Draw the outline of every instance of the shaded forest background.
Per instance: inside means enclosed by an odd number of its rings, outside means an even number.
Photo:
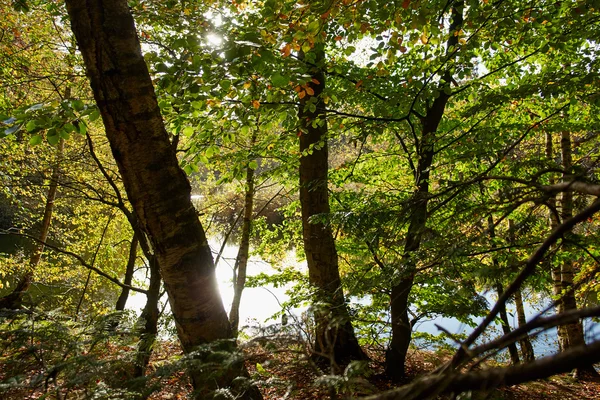
[[[13,397],[149,398],[170,387],[172,396],[257,399],[274,395],[291,398],[309,386],[321,397],[368,396],[373,399],[428,398],[482,392],[573,371],[582,394],[599,375],[592,365],[600,361],[600,341],[583,330],[597,323],[599,279],[599,71],[600,2],[596,1],[427,0],[231,1],[15,1],[0,4],[4,18],[0,23],[0,256],[1,392]],[[239,312],[245,286],[286,287],[289,298],[267,328],[244,329]],[[239,248],[232,271],[234,295],[229,311],[223,306],[215,278],[226,245]],[[440,327],[439,336],[415,332],[419,322],[439,317],[452,317],[473,329],[460,335]],[[537,358],[532,343],[541,332],[557,327],[558,353],[551,357]],[[274,272],[247,277],[248,262],[253,254],[270,264]],[[268,370],[270,352],[280,364],[298,365],[299,374],[282,376]],[[421,370],[408,357],[422,340],[436,344],[439,355],[417,353]],[[146,296],[141,316],[125,308],[132,291]],[[535,318],[525,314],[531,303],[544,306]],[[179,349],[164,338],[179,338]]]

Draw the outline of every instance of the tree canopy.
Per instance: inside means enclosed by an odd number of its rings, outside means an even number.
[[[247,359],[249,342],[300,353],[333,399],[339,394],[416,399],[514,385],[575,369],[577,379],[598,378],[593,364],[600,362],[597,333],[598,287],[600,80],[600,1],[429,0],[207,1],[201,2],[141,0],[47,1],[19,0],[0,6],[6,17],[0,24],[0,180],[0,323],[9,361],[28,356],[29,367],[0,369],[1,386],[14,395],[25,388],[63,396],[74,390],[84,395],[149,397],[173,371],[187,369],[196,398],[232,396],[267,398],[272,383],[261,364]],[[254,300],[242,294],[246,286],[288,287],[288,296],[268,333],[244,329],[238,307]],[[423,339],[453,351],[447,362],[419,378],[410,374],[409,356]],[[239,248],[232,272],[235,296],[228,316],[214,275],[228,244]],[[162,370],[150,362],[153,347],[172,327],[186,356]],[[439,327],[439,336],[418,331],[422,321],[444,317],[471,326],[464,334]],[[375,394],[351,386],[376,370],[398,389]],[[539,359],[536,335],[557,327],[555,356]],[[123,311],[132,291],[147,297],[141,316]],[[75,379],[85,356],[103,377]],[[272,273],[248,274],[252,255],[270,263]],[[508,363],[476,373],[470,370],[493,359]],[[124,349],[103,354],[95,350],[101,340]],[[292,252],[300,262],[291,265],[283,260]],[[29,351],[21,349],[31,331]],[[117,370],[123,382],[109,378]],[[536,305],[540,313],[525,312]]]

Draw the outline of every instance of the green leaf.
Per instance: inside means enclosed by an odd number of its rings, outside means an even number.
[[[189,127],[185,127],[182,132],[185,136],[190,137],[192,136],[194,132],[194,129],[195,128],[187,126]]]
[[[55,135],[48,135],[47,138],[48,143],[52,145],[56,145],[59,141],[60,140],[60,136],[57,134],[53,134]]]
[[[249,162],[248,167],[253,170],[256,170],[258,166],[258,164],[256,160],[253,160]]]
[[[278,72],[277,72],[272,76],[271,81],[273,86],[276,87],[283,87],[287,86],[290,81],[290,77],[285,75],[283,75]]]
[[[89,120],[93,122],[93,121],[97,120],[100,116],[100,113],[98,109],[95,109],[89,116]]]
[[[75,111],[80,111],[84,109],[85,105],[84,105],[83,101],[79,100],[74,100],[71,102],[73,109],[77,110]]]
[[[41,143],[43,139],[41,135],[35,135],[31,137],[29,141],[29,144],[33,146],[37,145]]]
[[[71,123],[65,123],[63,126],[63,131],[67,133],[70,133],[76,131],[76,130],[75,126]]]
[[[79,132],[81,135],[85,135],[87,132],[87,126],[83,121],[79,121],[78,128],[79,128]]]
[[[26,130],[29,132],[33,132],[37,127],[36,122],[34,120],[30,120],[26,125]]]
[[[231,81],[229,80],[222,80],[219,82],[219,86],[220,86],[225,90],[229,90],[229,89],[231,86]]]

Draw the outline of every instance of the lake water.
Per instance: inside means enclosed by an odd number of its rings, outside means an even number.
[[[272,324],[279,321],[266,321],[272,316],[281,310],[281,304],[288,299],[285,287],[276,288],[271,286],[256,288],[246,288],[243,293],[240,309],[240,326],[248,325],[252,326]],[[233,295],[232,278],[232,270],[237,254],[237,246],[227,246],[217,267],[217,278],[221,295],[226,311],[230,310]],[[469,334],[473,329],[453,318],[438,317],[433,319],[420,321],[415,327],[415,331],[437,335],[441,333],[435,325],[440,325],[449,332],[455,334]],[[533,340],[534,351],[537,357],[553,354],[557,352],[556,329],[551,329],[541,334]],[[264,273],[268,274],[277,272],[269,264],[253,256],[248,265],[248,276]],[[538,300],[531,303],[525,298],[525,309],[528,320],[536,315],[549,304],[549,299]],[[600,340],[600,324],[586,319],[584,326],[587,341]],[[146,300],[145,296],[132,291],[126,308],[139,312],[144,305]],[[290,253],[286,259],[281,261],[281,265],[292,265],[305,270],[305,265],[296,261],[294,255]],[[516,313],[514,304],[508,304],[509,320],[512,327],[517,326]],[[492,324],[492,338],[500,334],[501,330],[500,325]],[[491,307],[495,302],[497,297],[491,294],[484,294]],[[221,246],[217,243],[212,241],[211,246],[215,253]],[[367,297],[357,301],[363,304],[370,301]],[[298,314],[306,309],[300,309],[293,311]],[[475,321],[480,322],[482,317]]]

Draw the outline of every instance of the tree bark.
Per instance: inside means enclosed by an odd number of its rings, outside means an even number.
[[[561,296],[562,290],[561,269],[560,265],[550,261],[553,294],[556,299],[556,313],[562,313],[564,310],[564,305]],[[557,199],[553,196],[548,199],[548,204],[550,208],[550,215],[549,220],[551,231],[553,231],[560,223],[560,219],[556,213]],[[557,332],[559,351],[563,351],[568,348],[568,336],[566,331],[566,327],[561,325],[557,327]],[[546,141],[546,156],[548,160],[552,160],[554,156],[552,134],[547,131],[545,135]],[[553,185],[555,181],[554,177],[550,176],[549,181],[549,185]]]
[[[130,287],[134,273],[136,258],[137,260],[138,237],[135,232],[132,238],[129,251],[129,255],[124,279],[124,284],[129,285]],[[118,299],[115,307],[116,311],[120,311],[124,310],[130,291],[128,287],[123,287],[120,295]]]
[[[150,282],[148,290],[146,304],[139,318],[139,322],[143,327],[140,334],[140,340],[137,347],[137,351],[134,369],[134,377],[143,377],[147,368],[158,331],[159,303],[161,280],[160,273],[156,257],[152,257],[148,260],[150,269]]]
[[[359,345],[351,324],[339,274],[337,252],[331,228],[328,222],[323,220],[330,214],[328,183],[328,167],[327,124],[320,96],[325,87],[325,75],[317,66],[310,71],[313,80],[308,84],[314,93],[305,95],[300,101],[298,116],[301,129],[300,134],[300,192],[304,248],[309,272],[309,280],[316,290],[314,302],[315,332],[315,341],[313,350],[315,359],[343,365],[352,360],[367,359]],[[316,59],[314,63],[318,66],[324,61],[324,52],[316,51]],[[299,59],[304,59],[305,55],[301,50]],[[317,106],[311,111],[310,104]]]
[[[433,162],[435,134],[441,121],[450,96],[444,90],[440,90],[440,94],[427,109],[425,116],[421,118],[422,129],[420,146],[417,150],[418,162],[415,174],[415,181],[416,191],[413,197],[411,214],[404,249],[404,254],[402,266],[399,271],[399,279],[392,286],[390,305],[392,332],[390,344],[386,354],[386,373],[391,380],[400,381],[405,375],[405,367],[406,357],[411,340],[412,332],[411,322],[408,313],[410,292],[413,285],[416,272],[416,254],[420,247],[423,234],[426,227],[428,215],[427,208],[429,197],[429,188],[430,170]],[[449,28],[448,48],[455,46],[458,42],[458,36],[454,34],[463,24],[463,3],[459,0],[452,9],[452,21]],[[450,86],[451,76],[449,72],[444,74],[442,85]]]
[[[249,256],[250,239],[252,227],[253,206],[254,196],[254,170],[247,165],[245,191],[244,212],[242,226],[242,232],[240,244],[234,268],[234,295],[229,316],[233,337],[237,339],[239,324],[239,310],[242,293],[244,289],[246,281],[247,267]],[[256,133],[254,133],[252,139],[252,146],[256,139]]]
[[[168,295],[179,338],[185,353],[190,352],[199,346],[230,339],[230,326],[218,290],[212,257],[206,237],[190,198],[190,185],[179,165],[165,128],[147,67],[143,58],[131,13],[125,0],[67,0],[66,4],[73,30],[82,54],[95,99],[100,111],[113,154],[118,166],[127,193],[141,228],[150,239]],[[223,373],[209,378],[197,367],[189,370],[199,397],[210,397],[216,388],[231,387],[233,379],[245,373],[244,364],[240,362],[228,367],[223,366]],[[256,389],[248,389],[237,395],[244,398],[261,398]]]
[[[506,308],[506,302],[501,307],[499,313],[501,321],[501,325],[504,335],[508,335],[511,331],[510,325]],[[508,347],[510,358],[513,365],[516,365],[520,363],[520,361],[517,347],[515,343],[510,343]],[[496,236],[494,223],[493,216],[490,214],[488,217],[488,233],[491,240],[493,242]],[[494,287],[498,294],[499,299],[502,295],[504,291],[503,286],[501,282],[497,281],[494,286]],[[493,257],[493,264],[497,272],[499,273],[499,264],[496,258],[497,257]]]
[[[521,353],[524,361],[526,362],[530,362],[535,360],[535,356],[533,347],[530,339],[528,335],[524,338],[518,341],[521,349]],[[522,295],[522,291],[519,289],[515,294],[515,302],[517,313],[518,326],[521,327],[526,324],[526,320]]]
[[[511,329],[505,304],[503,306],[500,310],[501,325],[504,335],[510,334]],[[520,361],[517,347],[515,343],[508,344],[509,353],[512,365],[516,365],[520,363]],[[497,292],[499,297],[501,296],[504,291],[504,289],[501,283],[497,283],[495,288]]]
[[[56,149],[56,160],[52,172],[41,225],[39,237],[39,241],[30,259],[29,267],[25,273],[19,280],[13,292],[6,296],[0,299],[0,309],[17,309],[21,307],[25,295],[32,283],[34,271],[39,264],[44,250],[44,244],[46,241],[49,233],[60,175],[60,169],[63,157],[64,147],[64,140],[60,139]]]
[[[576,310],[577,304],[575,294],[573,287],[574,269],[572,260],[569,259],[562,262],[560,266],[560,279],[563,311]],[[570,131],[563,131],[561,135],[561,150],[563,173],[563,182],[569,182],[573,180],[572,171],[572,148]],[[565,329],[567,340],[567,348],[586,344],[585,343],[582,321],[577,321],[576,323],[565,325]],[[562,192],[561,203],[561,217],[563,221],[573,216],[573,193],[569,191]],[[578,378],[584,378],[590,376],[599,376],[593,366],[585,366],[576,368],[575,375]],[[563,248],[568,251],[570,246],[563,244]]]

